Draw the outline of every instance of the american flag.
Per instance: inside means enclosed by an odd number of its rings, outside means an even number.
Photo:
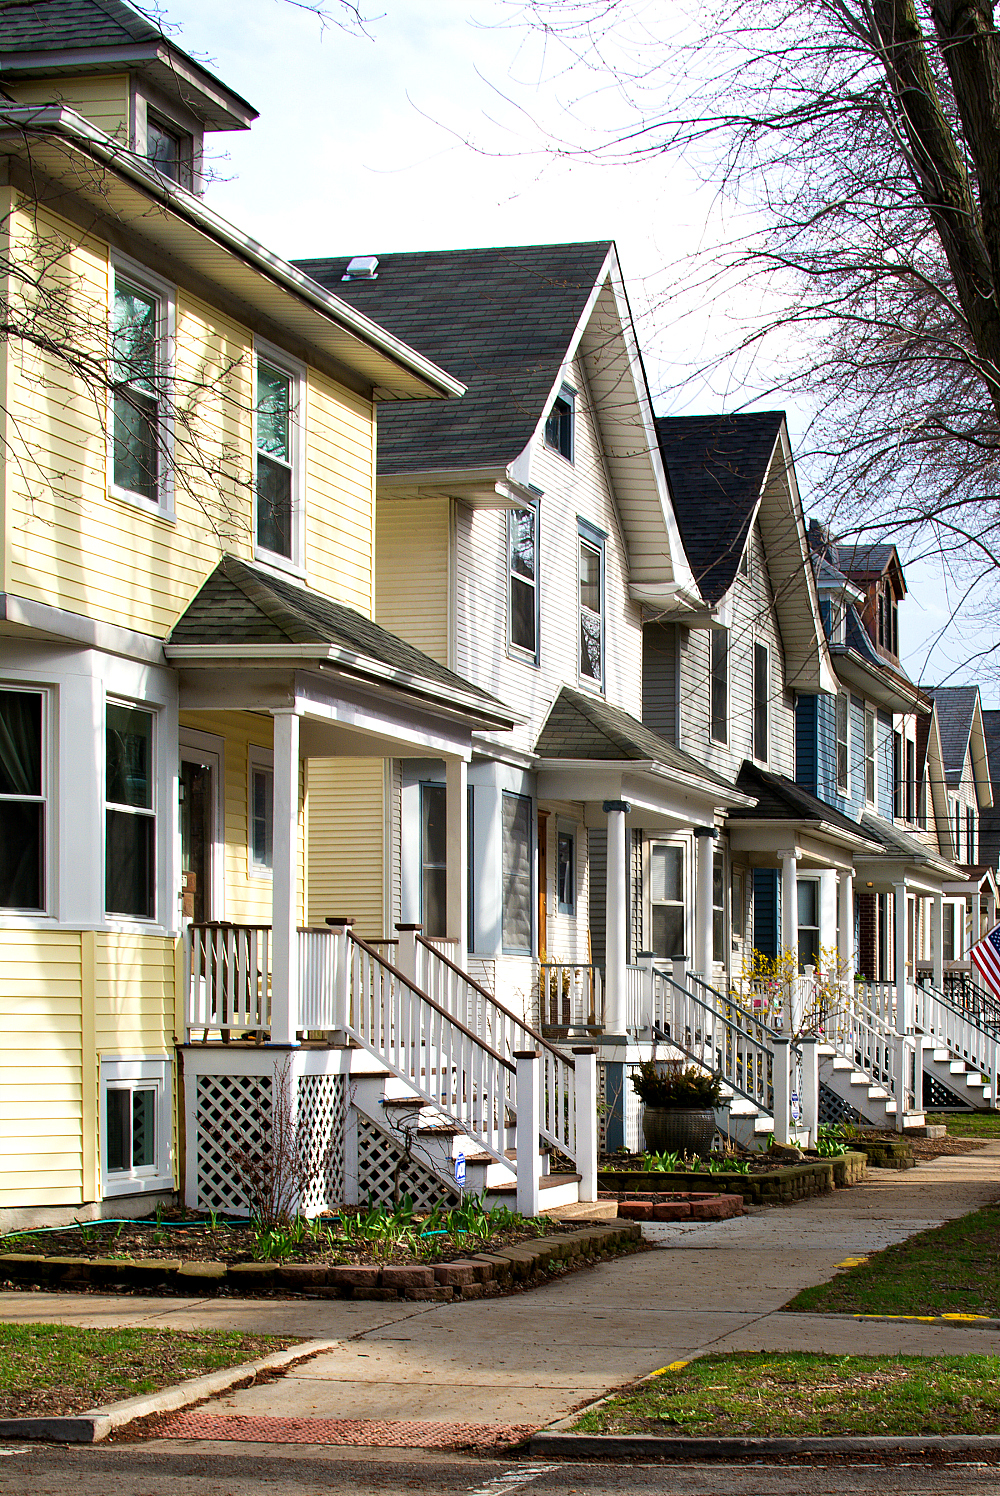
[[[970,949],[970,957],[993,995],[1000,1000],[1000,924],[998,924]]]

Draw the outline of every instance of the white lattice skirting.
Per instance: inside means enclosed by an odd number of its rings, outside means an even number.
[[[272,1082],[269,1076],[236,1075],[202,1076],[197,1080],[197,1154],[198,1208],[236,1215],[247,1215],[248,1204],[236,1178],[230,1156],[233,1149],[239,1147],[258,1148],[269,1139],[272,1098]]]
[[[394,1174],[397,1164],[404,1157],[404,1149],[399,1142],[380,1129],[360,1112],[356,1112],[358,1159],[358,1190],[359,1200],[383,1204],[392,1204],[394,1189]],[[412,1157],[402,1165],[399,1177],[400,1196],[409,1195],[418,1211],[427,1211],[443,1199],[449,1204],[458,1203],[458,1192],[453,1188],[449,1189],[421,1160]],[[419,1148],[419,1139],[415,1139],[414,1146]]]
[[[298,1129],[307,1154],[312,1179],[299,1204],[302,1214],[313,1215],[332,1210],[344,1201],[345,1130],[347,1111],[347,1094],[345,1077],[338,1075],[301,1076],[298,1081]]]

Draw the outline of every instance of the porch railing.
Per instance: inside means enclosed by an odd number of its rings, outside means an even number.
[[[544,1035],[566,1037],[575,1033],[582,1037],[595,1036],[603,1032],[605,1020],[604,974],[602,968],[594,964],[566,962],[543,962],[538,967],[538,999],[537,1006],[539,1027]]]
[[[654,1035],[660,1036],[704,1068],[717,1074],[726,1086],[772,1115],[774,1111],[772,1042],[778,1036],[738,1003],[717,992],[689,972],[683,985],[659,967],[652,968]]]
[[[439,943],[415,935],[415,980],[417,986],[485,1043],[512,1062],[516,1053],[537,1049],[540,1055],[541,1081],[540,1135],[551,1145],[570,1158],[576,1158],[576,1106],[574,1061],[513,1013],[450,959]],[[508,1099],[511,1110],[516,1111],[512,1092]]]
[[[915,1020],[918,1030],[931,1038],[957,1060],[961,1060],[983,1076],[990,1087],[992,1105],[997,1106],[1000,1063],[1000,1031],[980,1024],[974,1014],[955,1003],[946,993],[934,988],[930,983],[918,983],[915,987]]]
[[[190,925],[188,943],[189,979],[187,1025],[188,1035],[200,1031],[203,1037],[216,1030],[225,1041],[235,1035],[250,1033],[260,1036],[268,1029],[270,1020],[271,962],[271,927],[218,922]]]

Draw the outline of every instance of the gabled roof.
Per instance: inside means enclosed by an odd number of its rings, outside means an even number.
[[[783,412],[770,411],[746,414],[657,418],[656,430],[668,474],[685,549],[703,597],[712,606],[726,594],[735,579],[784,418]]]
[[[895,665],[878,653],[856,607],[849,601],[846,611],[845,643],[828,645],[838,674],[845,684],[887,710],[905,712],[915,710],[927,714],[929,707],[923,690],[912,682],[901,667]]]
[[[209,129],[247,128],[258,115],[250,104],[174,43],[159,25],[120,0],[10,0],[0,6],[0,73],[12,79],[131,70],[147,73],[163,90],[195,110]]]
[[[604,699],[563,685],[551,708],[534,746],[534,753],[539,759],[554,760],[656,763],[731,794],[735,786],[668,742],[622,709],[612,705]]]
[[[939,725],[946,779],[949,786],[957,788],[961,782],[967,755],[970,759],[980,805],[992,805],[991,778],[979,688],[974,686],[927,688],[927,695],[932,698]]]
[[[502,718],[509,726],[516,717],[500,702],[357,611],[309,589],[263,571],[232,555],[225,555],[173,626],[165,645],[165,654],[173,663],[218,660],[248,664],[268,660],[332,661],[411,689],[430,686],[483,709],[487,715]]]
[[[754,808],[732,808],[727,815],[730,821],[795,821],[836,830],[856,840],[873,840],[857,823],[785,776],[773,773],[748,760],[744,760],[737,779],[737,788],[745,794],[757,798]]]
[[[308,275],[447,369],[468,387],[460,404],[437,410],[386,407],[379,415],[379,475],[386,476],[422,471],[508,465],[523,451],[544,414],[567,350],[613,246],[610,240],[591,243],[379,255],[376,279],[343,280],[348,257],[294,261]]]

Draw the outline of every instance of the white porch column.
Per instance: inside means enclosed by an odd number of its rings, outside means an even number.
[[[798,963],[798,909],[797,888],[798,860],[797,849],[779,852],[781,863],[781,909],[782,919],[780,948],[789,948]]]
[[[814,1035],[803,1037],[801,1042],[802,1058],[802,1094],[800,1098],[802,1125],[809,1131],[809,1144],[815,1148],[818,1136],[819,1112],[818,1038]]]
[[[790,1043],[788,1037],[784,1036],[773,1039],[773,1050],[772,1079],[774,1116],[774,1135],[776,1143],[788,1145],[790,1139]]]
[[[997,922],[997,902],[994,894],[992,888],[988,888],[986,895],[986,931],[980,933],[977,938],[981,938],[981,934],[985,933],[992,929]]]
[[[516,1208],[523,1216],[534,1217],[540,1213],[540,1174],[539,1133],[541,1117],[540,1103],[540,1062],[538,1050],[515,1051],[513,1057],[516,1064]]]
[[[273,804],[272,917],[272,981],[270,1035],[272,1044],[295,1045],[298,1016],[298,939],[297,934],[299,747],[299,718],[292,709],[274,712],[273,735],[274,777]]]
[[[853,872],[847,871],[840,874],[840,906],[838,936],[838,951],[844,978],[848,983],[852,983],[855,970],[854,925],[854,883]]]
[[[605,1014],[605,1031],[608,1036],[624,1036],[626,1016],[627,950],[627,878],[626,817],[632,808],[627,801],[603,801],[603,808],[608,820],[607,839]]]
[[[598,1136],[596,1050],[591,1047],[573,1048],[575,1068],[576,1142],[577,1146],[576,1167],[581,1176],[579,1187],[579,1200],[589,1202],[597,1202]]]
[[[909,1032],[913,1027],[912,1000],[906,964],[906,939],[908,910],[907,903],[907,887],[905,879],[893,887],[894,941],[894,977],[896,988],[896,1030],[900,1035]]]
[[[836,949],[838,944],[837,933],[837,875],[834,869],[822,869],[819,874],[819,934],[820,954],[819,969],[825,969],[822,953]]]
[[[939,991],[943,991],[943,897],[938,893],[930,901],[930,945],[932,968],[932,986]]]
[[[458,940],[454,960],[464,969],[466,964],[468,920],[467,898],[468,880],[468,820],[467,767],[465,759],[449,757],[446,761],[446,926],[449,938]]]
[[[694,827],[696,843],[696,880],[694,969],[699,972],[705,982],[711,984],[713,961],[713,863],[716,834],[715,827]]]

